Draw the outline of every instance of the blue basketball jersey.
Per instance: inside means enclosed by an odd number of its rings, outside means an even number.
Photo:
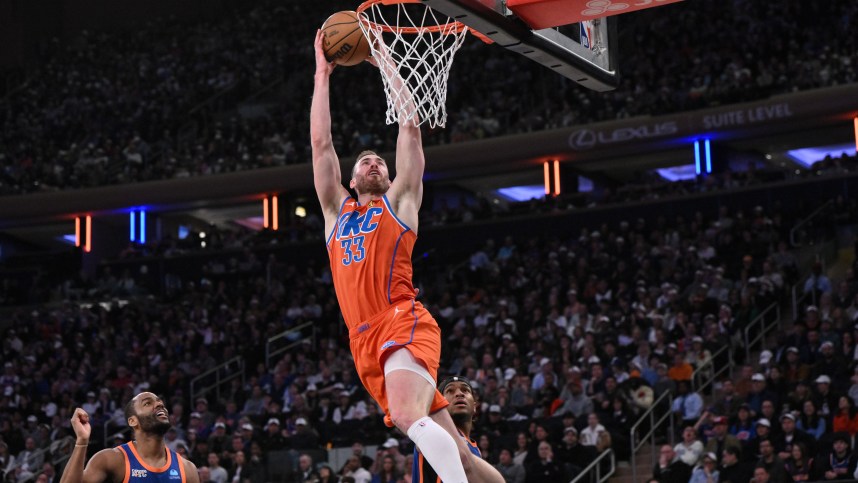
[[[167,448],[167,460],[165,465],[159,468],[155,468],[145,463],[140,457],[137,452],[133,442],[129,442],[118,447],[122,452],[125,460],[125,475],[123,483],[131,483],[147,481],[155,481],[163,483],[186,483],[186,477],[181,457],[173,451]]]
[[[419,452],[415,445],[412,470],[412,483],[443,483],[429,463],[424,458],[423,454]],[[481,453],[475,441],[464,438],[466,437],[459,431],[460,436],[466,441],[472,454],[481,458]]]

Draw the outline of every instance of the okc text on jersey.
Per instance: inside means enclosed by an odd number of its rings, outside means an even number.
[[[372,232],[378,227],[378,219],[383,213],[383,207],[373,207],[368,209],[365,213],[354,211],[342,214],[339,220],[336,239],[338,240]]]

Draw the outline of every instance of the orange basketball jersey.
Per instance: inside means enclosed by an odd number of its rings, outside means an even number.
[[[374,200],[366,205],[361,205],[354,198],[348,197],[342,203],[336,225],[328,237],[327,244],[334,285],[341,311],[350,331],[397,302],[406,299],[412,299],[417,295],[412,283],[413,273],[411,259],[416,234],[396,217],[385,194],[381,200]]]

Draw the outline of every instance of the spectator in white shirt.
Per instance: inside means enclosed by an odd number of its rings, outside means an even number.
[[[84,411],[88,414],[94,414],[101,406],[101,402],[95,398],[95,392],[89,391],[86,395],[86,402],[81,405]]]
[[[606,428],[600,424],[598,416],[595,412],[591,412],[588,416],[588,425],[580,433],[579,440],[580,444],[588,446],[595,446],[598,440],[599,434],[606,431]]]
[[[704,450],[703,444],[698,438],[693,425],[687,425],[683,430],[682,437],[682,441],[675,445],[674,450],[679,459],[686,464],[692,467],[697,465]]]

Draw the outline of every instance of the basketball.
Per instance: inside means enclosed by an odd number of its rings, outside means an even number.
[[[369,55],[370,51],[369,44],[360,27],[356,12],[352,11],[340,11],[332,15],[324,22],[322,29],[325,35],[324,40],[324,52],[327,59],[339,65],[352,66],[364,61]]]

